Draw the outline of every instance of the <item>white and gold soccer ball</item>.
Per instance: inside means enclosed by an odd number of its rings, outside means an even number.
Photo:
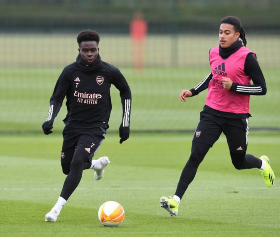
[[[119,226],[123,221],[125,217],[125,212],[123,207],[118,202],[112,201],[107,201],[100,206],[98,213],[98,217],[102,225],[103,224],[105,226]]]

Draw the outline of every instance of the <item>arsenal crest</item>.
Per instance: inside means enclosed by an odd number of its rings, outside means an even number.
[[[100,76],[97,76],[96,79],[96,81],[98,85],[102,85],[104,81],[104,77]]]
[[[195,131],[195,134],[197,138],[200,137],[201,133],[201,131]]]

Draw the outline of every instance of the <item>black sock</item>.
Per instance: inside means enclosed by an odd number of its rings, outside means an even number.
[[[250,154],[240,153],[234,153],[230,152],[231,156],[232,162],[236,169],[240,170],[245,169],[257,168],[261,168],[262,164],[262,160],[258,158],[257,158]]]
[[[248,169],[253,168],[259,168],[257,169],[261,168],[262,164],[262,160],[250,154],[246,154],[245,157],[246,167],[247,165]]]

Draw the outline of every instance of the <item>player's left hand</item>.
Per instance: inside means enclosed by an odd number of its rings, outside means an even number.
[[[222,77],[222,82],[223,86],[226,90],[230,90],[231,87],[233,82],[232,81],[231,79],[226,77]]]
[[[45,121],[42,125],[42,127],[44,134],[48,135],[52,133],[52,131],[51,131],[53,127],[53,126],[52,122],[48,121]]]
[[[126,141],[129,137],[130,132],[130,128],[128,127],[124,127],[123,128],[122,123],[119,128],[120,144],[122,144],[122,142]]]

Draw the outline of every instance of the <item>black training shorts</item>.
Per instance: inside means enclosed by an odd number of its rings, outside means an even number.
[[[87,153],[89,162],[91,162],[91,160],[94,155],[99,148],[102,142],[105,138],[106,130],[100,127],[96,128],[88,129],[83,129],[71,128],[66,126],[63,131],[63,142],[61,154],[61,164],[66,163],[71,164],[75,151],[80,150]]]
[[[194,142],[202,143],[207,144],[211,146],[218,140],[222,132],[225,134],[230,151],[234,153],[242,153],[246,152],[248,143],[248,139],[249,129],[248,125],[249,119],[239,119],[229,118],[218,116],[202,111],[200,115],[200,121],[194,134],[193,141]]]

